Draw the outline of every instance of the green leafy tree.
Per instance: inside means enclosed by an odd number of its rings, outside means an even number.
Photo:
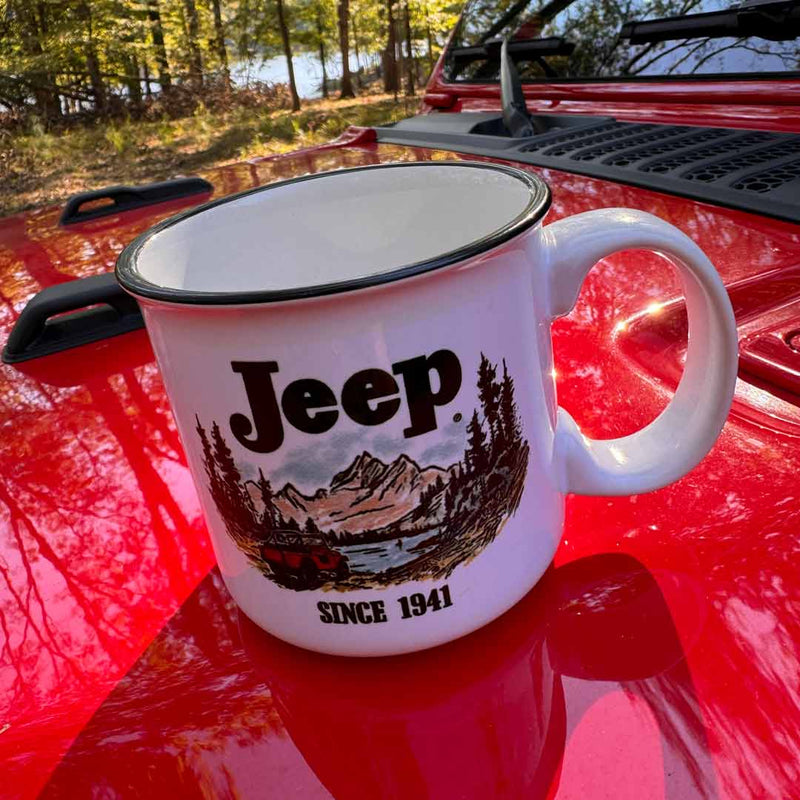
[[[36,117],[44,128],[61,122],[65,115],[94,116],[140,114],[157,102],[159,91],[168,97],[162,111],[171,115],[193,112],[196,103],[221,86],[229,96],[232,58],[254,61],[284,55],[293,108],[299,108],[300,100],[294,74],[294,56],[305,52],[320,60],[323,95],[329,93],[333,64],[341,58],[341,97],[353,97],[356,86],[378,77],[369,70],[382,60],[385,89],[397,91],[400,59],[407,89],[415,92],[420,80],[416,64],[425,53],[431,66],[459,8],[439,0],[47,0],[5,0],[0,17],[0,105],[22,119]],[[350,52],[359,69],[350,75]]]
[[[158,80],[163,90],[168,90],[172,83],[172,78],[166,48],[160,8],[158,0],[147,0],[147,13],[150,26],[155,61],[158,66]]]
[[[218,60],[220,71],[226,88],[230,86],[230,72],[228,62],[228,57],[225,39],[225,26],[223,20],[222,13],[221,0],[211,0],[213,15],[213,28],[214,32],[212,49],[213,49]]]
[[[295,5],[295,38],[301,48],[314,54],[320,62],[321,74],[321,90],[323,97],[327,98],[329,94],[329,82],[328,67],[331,54],[338,46],[337,12],[335,0],[305,0]]]
[[[403,5],[403,28],[406,52],[405,51],[406,73],[406,95],[411,96],[415,96],[415,64],[412,39],[411,21],[409,5],[409,0],[404,0]]]
[[[292,111],[300,111],[300,99],[297,89],[294,71],[292,48],[289,27],[289,19],[287,13],[285,0],[275,0],[276,15],[284,54],[286,60],[289,80],[290,91],[292,102]]]
[[[195,0],[183,0],[186,25],[186,43],[189,56],[189,76],[195,88],[201,88],[203,84],[203,64],[199,38],[200,22]]]

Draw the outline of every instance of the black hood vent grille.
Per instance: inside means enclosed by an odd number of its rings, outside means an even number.
[[[800,153],[800,135],[783,141],[773,142],[756,150],[743,153],[733,157],[700,165],[684,173],[683,177],[688,180],[710,182],[724,179],[744,169],[769,163],[788,155],[795,155]]]
[[[800,158],[781,166],[747,176],[733,185],[734,190],[754,192],[760,194],[767,193],[779,188],[785,184],[800,179]]]
[[[543,143],[533,142],[521,148],[523,152],[531,152],[542,150],[543,154],[549,156],[563,156],[596,144],[606,145],[623,139],[623,145],[633,137],[653,127],[647,124],[635,125],[613,122],[596,129],[588,131],[567,133],[554,138],[559,143],[552,147],[552,139]]]
[[[769,134],[760,132],[738,133],[723,129],[710,129],[702,131],[716,134],[717,141],[712,145],[708,144],[701,147],[680,148],[679,152],[663,159],[658,159],[650,163],[640,165],[640,169],[645,172],[666,173],[719,156],[730,156],[731,152],[737,152],[744,148],[759,144],[769,140]]]
[[[490,129],[486,114],[435,114],[414,118],[414,125],[406,128],[403,122],[378,130],[378,141],[430,147],[493,157],[617,181],[766,215],[800,222],[800,134],[618,121],[608,117],[581,117],[577,115],[538,115],[537,119],[548,122],[550,129],[526,139],[513,139],[501,134],[487,135],[481,132]],[[481,125],[476,127],[474,119],[481,117]]]

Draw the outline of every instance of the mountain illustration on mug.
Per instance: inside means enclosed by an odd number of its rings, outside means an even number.
[[[498,377],[498,367],[481,355],[477,383],[481,410],[475,409],[467,425],[467,442],[461,459],[446,467],[419,464],[402,452],[388,464],[365,451],[356,456],[348,467],[331,477],[329,484],[306,496],[289,482],[276,492],[259,468],[257,480],[245,479],[217,422],[212,422],[210,433],[197,421],[209,491],[233,542],[269,580],[292,590],[323,589],[347,590],[386,586],[415,580],[447,578],[458,565],[472,559],[496,538],[507,519],[517,511],[523,493],[529,453],[514,395],[514,383],[503,360],[502,377]]]

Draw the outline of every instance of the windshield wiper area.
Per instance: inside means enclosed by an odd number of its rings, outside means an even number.
[[[710,12],[644,21],[631,21],[623,24],[619,38],[629,40],[633,45],[694,38],[756,37],[772,41],[791,41],[800,37],[800,4],[795,0],[789,0],[782,2],[750,3],[725,11]]]
[[[449,51],[449,56],[462,65],[478,60],[485,60],[489,62],[500,61],[500,77],[503,119],[506,129],[513,138],[528,137],[544,131],[545,127],[528,113],[520,78],[515,65],[517,61],[534,61],[539,64],[546,76],[555,78],[556,74],[542,56],[562,55],[569,56],[575,48],[575,44],[566,40],[562,36],[533,39],[510,41],[506,38],[495,38],[478,46],[455,48]]]
[[[528,112],[519,75],[509,53],[509,42],[504,39],[501,44],[500,69],[500,79],[503,119],[506,127],[513,138],[534,136],[535,130],[534,125]]]
[[[513,61],[538,61],[542,56],[569,55],[575,50],[575,44],[567,41],[564,37],[557,36],[508,42],[508,54]],[[449,56],[459,63],[468,63],[479,60],[498,61],[501,57],[503,39],[494,39],[482,45],[467,47],[454,48],[449,51]]]

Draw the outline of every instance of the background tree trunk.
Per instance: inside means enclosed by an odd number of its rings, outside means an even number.
[[[34,87],[33,92],[35,104],[39,118],[46,124],[56,121],[62,117],[62,112],[57,85],[50,75],[44,75],[42,84]]]
[[[63,117],[57,85],[54,78],[48,73],[42,73],[36,76],[30,87],[33,95],[36,114],[45,126]],[[37,38],[31,38],[24,49],[31,55],[42,55],[42,48]]]
[[[96,111],[103,115],[107,110],[107,96],[105,84],[102,75],[96,48],[92,26],[92,17],[90,8],[86,0],[81,0],[75,8],[76,16],[83,22],[84,50],[84,55]]]
[[[230,87],[230,73],[228,63],[227,52],[225,42],[225,34],[221,11],[221,5],[220,0],[212,0],[215,34],[215,41],[217,56],[220,62],[223,76],[226,87]]]
[[[276,0],[278,22],[285,56],[287,62],[290,90],[292,101],[292,110],[296,111],[300,110],[300,101],[296,86],[289,32],[285,17],[283,0]]]
[[[428,55],[429,71],[429,75],[432,74],[435,64],[433,53],[433,40],[429,18],[427,21],[427,35]]]
[[[340,95],[341,99],[355,97],[355,92],[353,88],[349,62],[349,0],[339,0],[337,8],[338,16],[339,35],[342,64],[341,88]]]
[[[148,0],[147,12],[150,23],[151,35],[154,48],[154,55],[158,70],[158,80],[161,86],[162,91],[168,91],[172,84],[171,75],[164,41],[164,37],[158,0]]]
[[[405,58],[403,45],[404,43],[404,17],[402,4],[398,6],[399,15],[395,20],[395,40],[396,52],[395,57],[397,65],[397,80],[398,92],[401,88],[406,74]]]
[[[187,39],[190,61],[190,80],[195,88],[201,88],[203,84],[203,71],[202,56],[199,43],[199,23],[195,0],[183,0],[184,8],[186,16],[187,28]]]
[[[412,47],[412,40],[410,20],[409,0],[405,0],[403,9],[404,13],[404,20],[406,51],[406,95],[411,96],[415,96],[415,65]]]
[[[396,34],[395,21],[393,7],[393,0],[386,0],[387,20],[387,38],[386,45],[383,56],[384,80],[384,88],[386,92],[392,92],[396,94],[399,88],[396,52]]]
[[[151,98],[152,94],[151,77],[147,60],[145,59],[142,66],[143,70],[143,79],[145,87],[145,93],[146,97]]]
[[[142,96],[138,59],[135,54],[130,58],[126,58],[124,62],[126,76],[125,83],[130,101],[136,106],[141,106]]]
[[[321,10],[318,6],[315,20],[318,38],[318,44],[319,56],[322,72],[322,94],[323,98],[329,98],[328,85],[328,80],[326,66],[325,37],[325,33]]]
[[[357,22],[357,15],[354,15],[352,19],[353,42],[357,68],[356,75],[356,82],[360,90],[363,87],[362,78],[362,68],[360,59],[358,39]]]

